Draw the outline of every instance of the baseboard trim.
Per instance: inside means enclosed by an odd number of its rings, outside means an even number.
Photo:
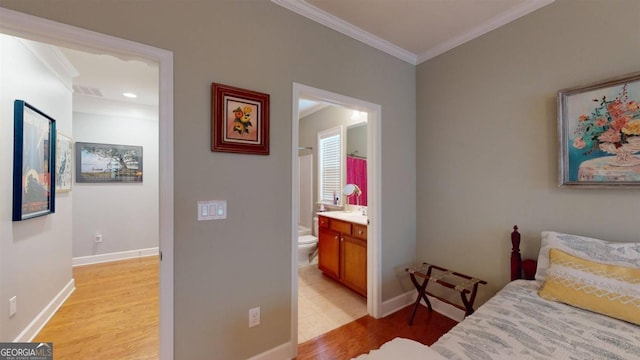
[[[383,301],[382,308],[383,318],[401,309],[414,303],[418,294],[414,291],[409,291],[384,302]],[[431,303],[433,310],[445,316],[458,322],[462,321],[464,318],[464,312],[454,306],[429,295],[427,295],[429,300]],[[426,307],[426,303],[422,299],[421,304]]]
[[[75,280],[72,278],[51,301],[25,328],[14,340],[14,342],[31,342],[47,323],[72,293],[75,289]]]
[[[294,358],[293,351],[297,349],[297,344],[295,349],[294,348],[291,342],[289,342],[278,346],[267,351],[250,358],[247,360],[275,360],[292,359]]]
[[[154,256],[159,254],[159,247],[150,248],[134,250],[119,252],[95,255],[79,257],[72,258],[72,266],[80,266],[101,263],[122,260],[130,259],[149,256]]]
[[[401,309],[411,304],[415,301],[416,293],[415,291],[410,291],[397,296],[393,298],[383,302],[381,307],[382,313],[382,317],[385,317],[400,310]]]
[[[465,317],[465,312],[462,310],[452,305],[442,301],[432,296],[428,296],[428,298],[431,303],[433,310],[457,322],[461,322]],[[426,307],[426,303],[422,299],[421,304]]]

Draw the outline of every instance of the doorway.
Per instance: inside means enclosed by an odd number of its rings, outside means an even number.
[[[159,141],[162,145],[159,150],[159,196],[160,210],[159,214],[160,280],[160,360],[172,359],[174,350],[173,335],[173,237],[174,230],[173,217],[173,79],[173,56],[172,52],[142,44],[86,30],[6,9],[0,7],[0,33],[58,46],[79,49],[89,49],[110,53],[153,61],[159,63]]]
[[[368,159],[367,176],[369,180],[368,187],[368,195],[367,214],[369,222],[368,229],[367,252],[367,313],[376,318],[380,318],[381,298],[381,290],[380,281],[381,275],[380,246],[380,213],[379,202],[381,194],[379,181],[380,177],[380,140],[381,106],[376,104],[300,84],[293,83],[292,146],[292,184],[298,184],[299,179],[298,158],[298,147],[307,144],[299,144],[299,132],[300,128],[299,115],[299,105],[300,99],[308,99],[355,110],[366,113],[368,118],[367,135],[367,149]],[[297,187],[293,187],[292,192],[292,261],[292,310],[291,335],[293,348],[297,349],[298,332],[298,242],[299,195]]]

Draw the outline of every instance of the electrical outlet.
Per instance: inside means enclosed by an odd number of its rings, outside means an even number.
[[[249,310],[249,327],[253,327],[259,325],[260,323],[260,307],[256,307],[258,308],[253,308]]]
[[[13,297],[9,299],[9,317],[11,317],[15,315],[17,311],[17,296],[13,296]]]
[[[96,233],[95,236],[95,242],[97,243],[101,243],[102,241],[102,234],[100,233]]]

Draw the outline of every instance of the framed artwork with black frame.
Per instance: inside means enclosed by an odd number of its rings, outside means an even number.
[[[13,208],[12,221],[20,221],[49,214],[55,212],[55,177],[52,171],[55,167],[56,153],[56,123],[54,119],[23,100],[14,100],[14,158],[13,181]]]

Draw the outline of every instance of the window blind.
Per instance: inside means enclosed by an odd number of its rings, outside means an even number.
[[[341,197],[341,138],[339,128],[338,131],[331,131],[324,134],[319,134],[319,162],[320,174],[319,178],[320,182],[319,187],[319,201],[333,204],[334,200],[334,195]]]

